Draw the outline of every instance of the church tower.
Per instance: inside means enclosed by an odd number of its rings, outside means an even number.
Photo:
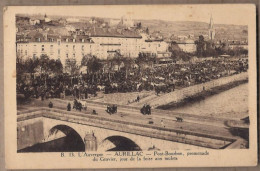
[[[210,40],[214,40],[215,36],[215,30],[213,21],[212,14],[211,16],[209,26],[209,38]]]

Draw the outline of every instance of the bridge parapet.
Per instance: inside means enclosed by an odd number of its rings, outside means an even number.
[[[116,131],[119,133],[125,133],[133,135],[137,135],[154,139],[158,139],[167,141],[183,143],[188,144],[210,148],[220,148],[228,142],[229,144],[237,139],[229,137],[213,135],[185,130],[160,127],[155,125],[143,124],[120,120],[113,118],[106,118],[99,116],[88,114],[83,114],[78,112],[66,111],[58,109],[43,108],[39,108],[34,110],[29,111],[29,113],[25,112],[20,112],[17,118],[18,122],[34,118],[41,117],[47,118],[58,121],[63,121],[79,125],[83,125],[90,126],[94,128],[97,128],[110,131]],[[82,140],[85,136],[85,133],[82,133]]]

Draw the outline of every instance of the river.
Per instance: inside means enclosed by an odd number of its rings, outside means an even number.
[[[170,110],[182,113],[186,113],[198,115],[209,116],[219,117],[230,118],[242,118],[248,116],[248,83],[245,83],[233,88],[215,95],[208,97],[203,100],[177,108],[173,109],[168,109]]]

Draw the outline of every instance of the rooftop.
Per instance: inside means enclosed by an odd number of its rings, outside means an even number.
[[[112,37],[129,38],[142,38],[142,36],[141,36],[137,33],[133,31],[125,29],[118,29],[102,28],[91,28],[91,29],[87,31],[91,38],[92,37]]]

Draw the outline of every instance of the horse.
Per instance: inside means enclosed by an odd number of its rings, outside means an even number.
[[[74,101],[73,108],[74,109],[81,111],[82,109],[82,104],[75,99]]]
[[[144,115],[151,115],[151,109],[150,105],[144,105],[140,110],[140,112]]]
[[[111,105],[113,106],[108,105],[107,108],[106,112],[110,114],[118,113],[117,112],[117,106],[115,105]]]
[[[183,122],[183,118],[179,117],[176,117],[178,123],[179,122]]]

